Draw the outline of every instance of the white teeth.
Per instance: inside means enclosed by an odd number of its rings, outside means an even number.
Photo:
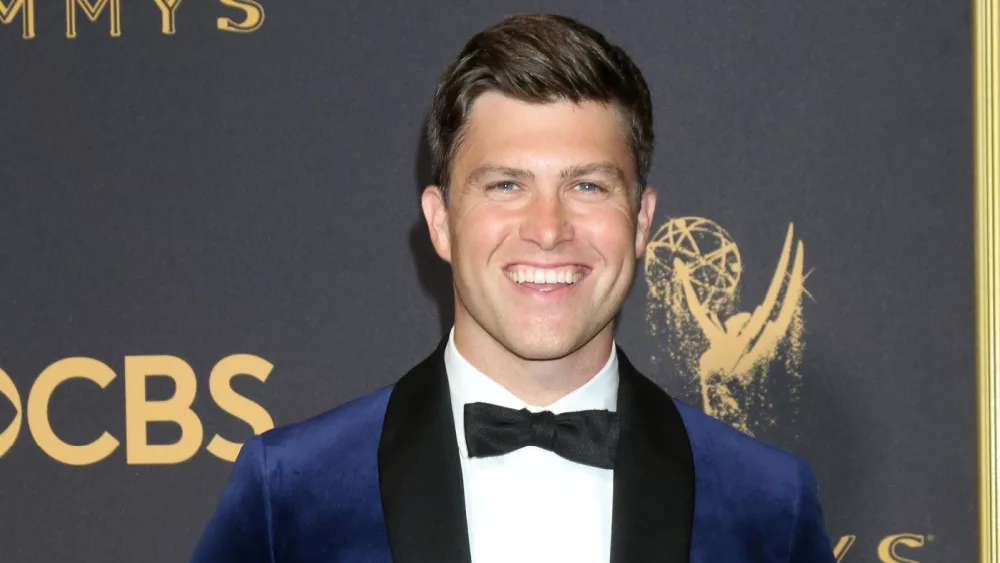
[[[552,269],[548,270],[538,269],[518,269],[515,271],[506,271],[505,275],[513,281],[519,284],[529,283],[544,284],[573,284],[579,281],[584,275],[583,273],[565,269],[558,270]]]

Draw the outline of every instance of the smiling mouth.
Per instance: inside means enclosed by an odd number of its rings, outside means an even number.
[[[578,282],[589,273],[589,268],[577,265],[563,266],[551,268],[543,268],[519,265],[515,265],[505,269],[504,274],[512,281],[520,285],[543,291],[551,291],[563,287],[570,286]]]

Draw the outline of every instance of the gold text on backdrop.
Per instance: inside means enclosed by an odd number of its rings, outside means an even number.
[[[883,563],[920,563],[916,560],[908,557],[913,557],[913,550],[924,546],[926,542],[931,541],[933,536],[909,533],[900,533],[884,537],[879,543],[877,549],[878,562]],[[851,563],[853,555],[847,556],[857,539],[857,535],[847,535],[841,537],[834,547],[834,553],[837,563]],[[897,548],[905,548],[903,553],[897,552]]]
[[[72,39],[77,37],[77,26],[78,16],[81,12],[92,22],[96,23],[103,13],[107,10],[111,37],[120,37],[123,32],[122,27],[121,0],[65,0],[66,22],[66,37]],[[217,17],[216,28],[227,32],[250,33],[258,30],[264,24],[265,14],[263,6],[255,0],[218,0],[220,4],[243,12],[243,19],[237,20],[226,17]],[[20,15],[23,39],[31,39],[36,36],[35,19],[35,2],[48,0],[0,0],[0,23],[10,24]],[[161,32],[166,35],[175,35],[177,26],[177,12],[183,0],[152,0],[161,12]]]
[[[166,355],[136,355],[125,357],[125,380],[126,458],[129,465],[177,464],[189,460],[202,447],[204,431],[201,421],[192,408],[197,390],[197,379],[190,365],[178,357]],[[97,463],[112,454],[121,443],[107,431],[85,446],[69,444],[55,434],[50,422],[49,407],[52,394],[62,383],[75,378],[88,379],[104,389],[117,375],[107,364],[91,358],[75,357],[60,360],[46,367],[33,383],[24,410],[19,392],[9,376],[0,369],[0,394],[6,397],[14,407],[14,418],[0,434],[0,459],[12,447],[20,431],[22,417],[26,416],[30,432],[38,446],[52,458],[65,464],[81,466]],[[248,354],[233,354],[216,363],[209,377],[209,390],[214,403],[225,412],[247,423],[256,435],[275,427],[272,418],[261,405],[235,392],[232,387],[232,379],[239,375],[249,375],[262,382],[266,381],[273,367],[267,360]],[[172,444],[150,444],[147,435],[147,425],[153,422],[173,422],[181,429],[181,438]],[[233,462],[242,445],[215,434],[205,448],[218,458]],[[147,400],[146,381],[152,377],[168,377],[174,382],[175,390],[170,398],[163,400]]]

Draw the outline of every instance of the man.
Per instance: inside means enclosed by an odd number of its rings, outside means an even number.
[[[555,16],[515,16],[475,36],[439,81],[429,118],[428,133],[435,184],[423,191],[422,206],[434,248],[453,268],[456,321],[450,335],[432,355],[391,386],[306,421],[254,437],[244,445],[218,507],[193,555],[194,562],[287,563],[327,561],[460,562],[833,562],[811,471],[803,460],[757,442],[671,398],[635,370],[613,340],[614,320],[634,279],[635,262],[648,241],[657,194],[646,185],[653,148],[651,99],[643,78],[629,57],[597,32],[571,19]]]

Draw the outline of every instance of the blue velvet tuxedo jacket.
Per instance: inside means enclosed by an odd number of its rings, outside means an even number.
[[[298,424],[272,430],[249,440],[242,448],[220,502],[192,556],[195,563],[317,563],[321,562],[468,563],[470,554],[461,469],[441,344],[437,351],[393,385]],[[761,444],[693,408],[676,401],[634,369],[619,348],[619,412],[621,432],[614,477],[611,563],[833,563],[832,549],[827,539],[813,475],[805,462],[784,451]]]

